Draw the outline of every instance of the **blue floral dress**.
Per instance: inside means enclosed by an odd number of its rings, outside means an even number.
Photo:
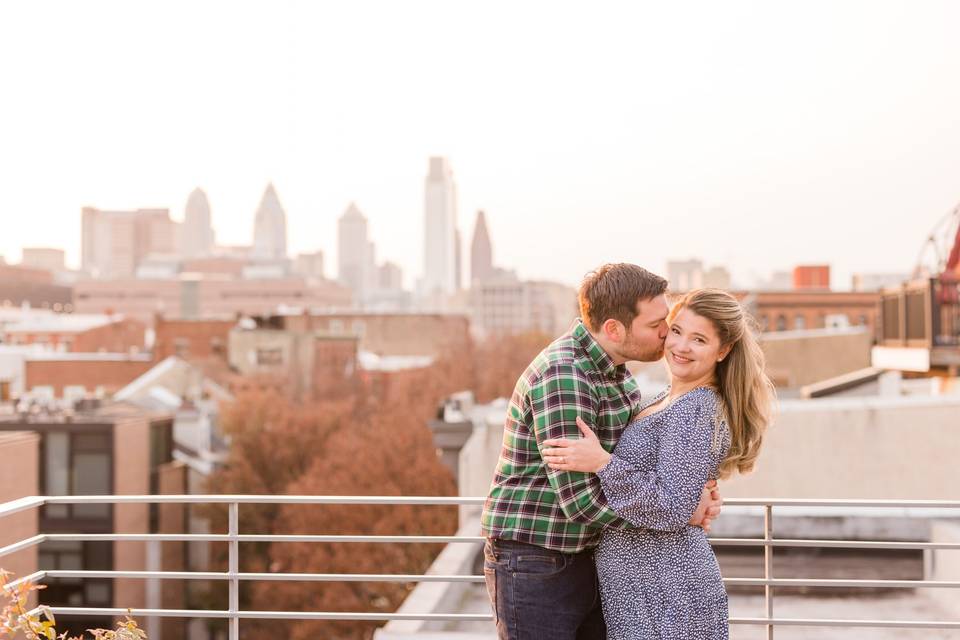
[[[605,528],[595,555],[608,640],[726,640],[728,636],[728,602],[717,561],[703,529],[687,525],[697,506],[705,481],[717,477],[718,467],[730,445],[729,429],[720,416],[722,403],[715,390],[701,386],[679,397],[662,410],[640,418],[627,427],[608,464],[598,474],[610,507],[636,528]],[[663,393],[652,402],[663,399]]]

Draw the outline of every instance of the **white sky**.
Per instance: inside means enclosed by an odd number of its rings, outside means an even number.
[[[201,185],[209,195],[219,241],[249,243],[255,207],[268,180],[273,180],[287,212],[291,251],[323,249],[334,275],[336,220],[352,199],[369,218],[379,257],[401,263],[409,283],[422,270],[422,184],[430,154],[450,156],[460,191],[460,226],[467,246],[477,207],[487,210],[496,262],[529,277],[577,282],[584,272],[603,261],[630,260],[663,272],[665,259],[695,256],[729,266],[740,282],[800,263],[828,262],[834,266],[834,285],[845,289],[852,271],[909,271],[927,231],[960,197],[960,2],[686,2],[682,3],[440,2],[36,2],[12,0],[0,3],[0,254],[17,261],[21,246],[62,246],[74,264],[79,260],[81,205],[115,208],[169,206],[179,220],[189,191]]]

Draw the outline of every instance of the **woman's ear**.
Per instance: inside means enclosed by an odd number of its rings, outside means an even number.
[[[732,349],[732,345],[728,345],[720,348],[718,355],[718,362],[722,362],[729,354]]]

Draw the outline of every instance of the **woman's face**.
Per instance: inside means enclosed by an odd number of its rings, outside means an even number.
[[[684,308],[679,312],[670,326],[665,343],[665,357],[669,368],[674,378],[679,381],[694,382],[707,381],[713,378],[718,361],[728,353],[729,348],[722,346],[715,327],[711,321],[695,313],[688,308]]]

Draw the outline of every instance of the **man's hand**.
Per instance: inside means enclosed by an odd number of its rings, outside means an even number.
[[[709,532],[712,521],[719,516],[721,509],[723,500],[720,494],[716,480],[710,480],[705,485],[702,491],[700,501],[689,523],[690,525],[700,527]]]

